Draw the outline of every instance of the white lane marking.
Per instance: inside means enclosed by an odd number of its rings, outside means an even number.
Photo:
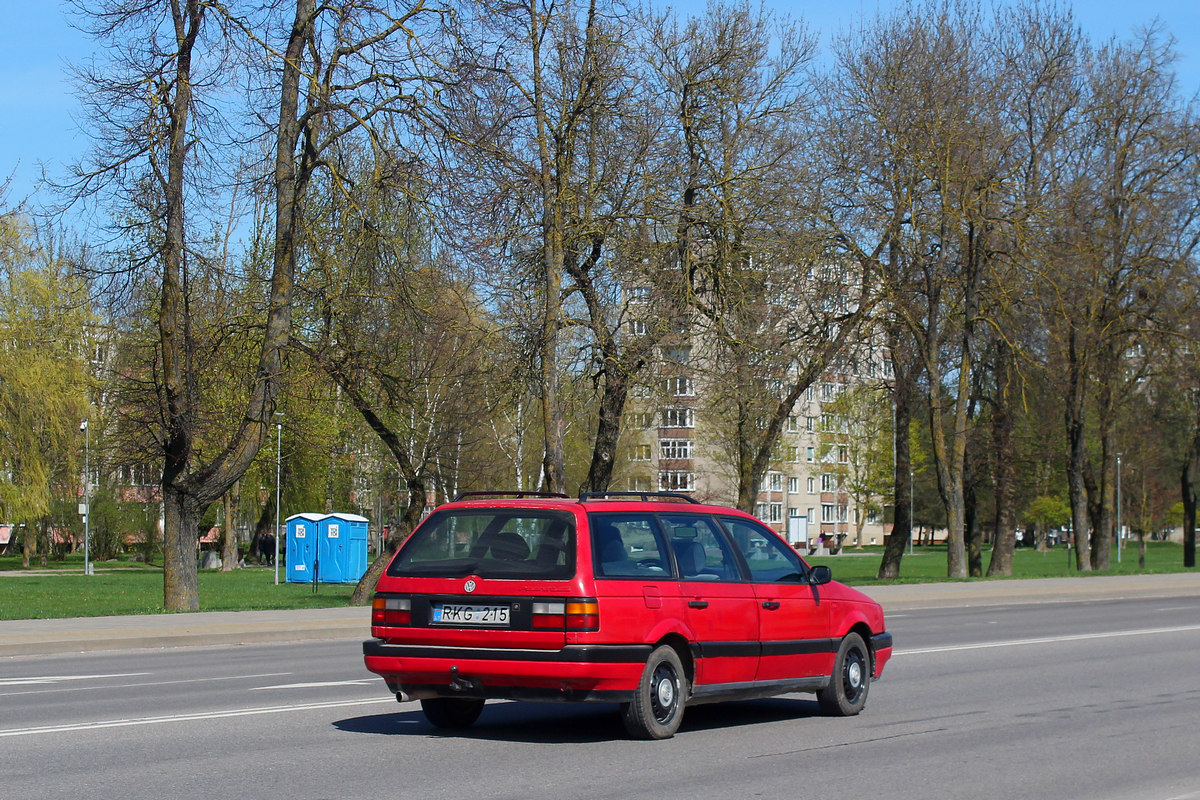
[[[1200,625],[1183,626],[1098,633],[1066,635],[968,644],[894,651],[892,656],[925,654],[995,648],[1080,641],[1148,635],[1200,631]]]
[[[374,684],[378,679],[374,677],[361,679],[337,681],[319,682],[300,683],[255,687],[250,688],[248,691],[255,691],[281,689],[297,689],[320,688],[339,686],[356,686]]]
[[[260,707],[196,713],[122,719],[8,729],[0,729],[0,738],[81,731],[182,722],[187,722],[313,710],[329,709],[377,704],[396,704],[394,697],[357,700]]]
[[[293,674],[289,672],[275,672],[258,674],[209,677],[193,679],[187,679],[107,685],[102,688],[107,690],[125,688],[137,688],[154,686],[217,682],[222,681],[238,681],[258,678],[286,676]],[[0,692],[0,697],[16,695],[25,695],[47,693],[53,692],[57,693],[73,691],[92,691],[94,687],[69,686],[18,692]],[[147,675],[152,673],[130,673],[130,675]]]
[[[34,676],[22,678],[0,679],[0,686],[16,686],[46,684],[71,681],[141,676],[152,674],[147,672],[134,672],[129,673],[59,676]]]

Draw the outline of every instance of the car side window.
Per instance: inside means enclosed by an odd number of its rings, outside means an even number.
[[[596,577],[616,578],[625,577],[647,579],[663,579],[671,576],[671,571],[661,532],[653,516],[649,514],[623,513],[598,513],[589,515],[594,571]]]
[[[660,517],[669,538],[682,579],[690,581],[734,581],[742,578],[733,552],[711,518],[703,516],[682,514],[678,515],[664,515]]]
[[[758,524],[736,517],[721,517],[721,522],[737,545],[749,567],[752,581],[759,583],[788,582],[802,582],[806,579],[808,571],[802,559],[773,532]]]

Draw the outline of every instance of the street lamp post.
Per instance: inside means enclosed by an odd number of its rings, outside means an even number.
[[[275,585],[279,585],[279,568],[278,564],[280,527],[281,518],[280,495],[281,453],[281,422],[276,422],[277,432],[277,461],[276,484],[276,505],[275,512],[276,518],[274,544],[274,581]]]
[[[81,422],[80,428],[85,434],[85,459],[84,482],[84,511],[85,535],[84,548],[85,562],[84,569],[85,575],[92,575],[90,560],[90,430],[89,423],[86,419]]]

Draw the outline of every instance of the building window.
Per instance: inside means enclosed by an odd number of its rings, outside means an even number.
[[[807,479],[807,490],[810,495],[816,492],[816,485],[814,476]]]
[[[789,415],[787,419],[786,430],[791,433],[795,433],[799,431],[799,425],[797,417]]]
[[[795,463],[799,461],[799,447],[794,445],[789,445],[785,447],[785,457],[788,462]]]
[[[845,464],[849,463],[849,455],[848,446],[844,445],[839,445],[837,449],[838,461],[840,463]]]
[[[690,364],[691,348],[686,346],[679,347],[665,347],[661,349],[662,357],[665,362],[682,365]]]
[[[652,447],[648,444],[640,444],[631,446],[631,461],[649,461],[652,457]]]
[[[647,333],[647,326],[644,320],[635,319],[630,321],[629,324],[630,333],[635,336],[645,336]]]
[[[807,462],[812,463],[815,461],[815,447],[808,447],[806,450],[806,458]]]
[[[783,507],[782,503],[769,503],[769,522],[776,523],[782,522],[783,518]]]
[[[764,481],[764,490],[772,492],[782,492],[783,488],[783,475],[780,473],[768,473]]]
[[[795,494],[799,492],[799,477],[788,477],[788,493]]]
[[[688,408],[666,408],[662,410],[662,427],[671,428],[694,428],[694,409]]]
[[[768,505],[765,503],[757,503],[755,511],[755,516],[762,520],[766,521],[769,513]]]
[[[667,379],[663,382],[663,388],[664,394],[668,396],[685,397],[690,397],[695,395],[695,390],[694,381],[688,377],[675,377]]]
[[[694,484],[694,473],[683,471],[663,471],[659,473],[659,481],[660,491],[693,491],[695,487]]]
[[[837,522],[848,522],[848,506],[845,504],[840,504],[836,506],[837,518]]]
[[[813,416],[806,416],[806,431],[810,433],[814,432],[815,428],[816,418]]]
[[[663,459],[687,459],[691,458],[691,440],[683,439],[663,439],[660,443],[660,457]]]
[[[633,287],[630,291],[630,303],[647,303],[650,299],[651,287],[644,286],[640,287]]]
[[[836,393],[835,384],[829,383],[822,383],[820,386],[820,398],[822,402],[833,401],[836,397]]]
[[[822,504],[822,514],[821,518],[822,522],[831,523],[835,521],[835,512],[833,504]]]
[[[647,429],[653,426],[654,420],[654,414],[651,412],[638,412],[627,415],[630,427],[634,429]]]
[[[627,480],[628,490],[638,492],[648,492],[653,491],[652,486],[652,480],[648,477],[632,477]]]
[[[821,475],[821,492],[831,492],[835,491],[836,485],[835,480],[835,476],[831,474],[826,473]]]

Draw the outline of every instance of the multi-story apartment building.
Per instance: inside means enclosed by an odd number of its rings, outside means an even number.
[[[886,447],[890,464],[890,417],[876,402],[871,411],[879,425],[868,431],[846,418],[838,399],[854,387],[874,388],[878,402],[890,377],[890,361],[882,349],[864,347],[854,357],[841,359],[799,397],[780,435],[772,463],[759,488],[756,515],[800,547],[816,547],[822,542],[856,544],[859,518],[863,521],[861,544],[881,544],[890,527],[882,510],[891,501],[877,490],[864,492],[860,474],[868,455],[878,461],[880,447]],[[621,464],[616,471],[612,490],[681,492],[701,500],[731,504],[738,498],[735,468],[728,443],[728,419],[715,386],[721,379],[701,343],[693,340],[690,344],[662,346],[651,378],[632,393],[625,418]],[[761,390],[781,394],[783,380],[778,387],[764,381]]]

